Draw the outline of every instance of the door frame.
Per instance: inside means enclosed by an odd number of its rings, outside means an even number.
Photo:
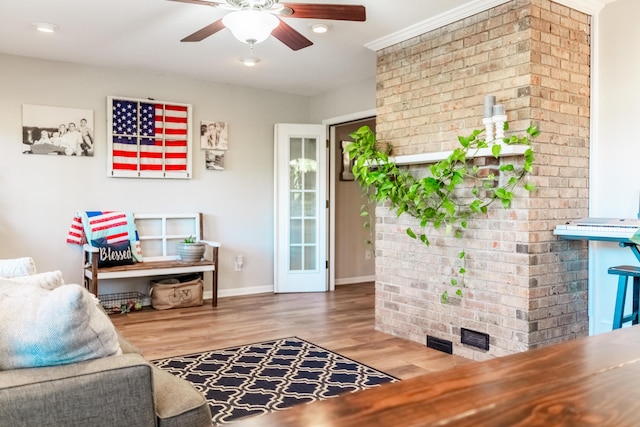
[[[329,251],[328,257],[329,265],[329,291],[335,291],[335,196],[336,186],[335,171],[337,167],[336,152],[335,130],[334,126],[354,121],[365,119],[372,117],[376,117],[376,109],[371,109],[323,120],[322,124],[328,127],[329,145],[329,160],[327,163],[329,169],[328,172],[329,179],[327,196],[329,203],[328,245]]]
[[[326,200],[328,201],[326,173],[329,168],[326,157],[327,153],[327,141],[326,126],[321,124],[277,123],[274,126],[274,262],[274,293],[299,292],[324,292],[328,291],[327,244],[328,237]],[[315,259],[315,268],[309,269],[291,270],[289,264],[289,256],[283,256],[282,252],[285,247],[289,249],[290,225],[289,221],[290,209],[290,172],[289,163],[290,149],[289,144],[292,137],[299,139],[315,139],[316,169],[315,203],[316,217],[315,244],[316,248]],[[306,286],[293,288],[292,283],[294,278],[298,279],[304,277]],[[280,206],[287,215],[284,224],[280,210]],[[283,195],[283,187],[286,188],[286,195]],[[283,176],[285,169],[287,177]]]

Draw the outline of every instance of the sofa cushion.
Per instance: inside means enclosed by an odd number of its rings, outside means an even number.
[[[21,283],[20,284],[33,286],[45,289],[51,290],[65,284],[64,283],[63,276],[61,271],[53,271],[51,272],[47,272],[12,278],[11,282]]]
[[[208,403],[202,394],[189,382],[179,378],[170,373],[152,365],[156,411],[158,418],[158,427],[178,427],[187,426],[200,427],[211,426],[212,420],[212,416]]]
[[[0,370],[65,364],[112,355],[121,354],[117,333],[109,318],[98,308],[95,297],[79,285],[73,284],[60,286],[52,290],[43,289],[35,286],[27,286],[11,280],[0,279],[0,356]]]
[[[7,259],[0,259],[0,277],[10,278],[29,275],[37,273],[33,259],[29,257],[21,257],[23,258]]]
[[[112,427],[116,426],[137,427],[157,427],[157,420],[155,412],[151,366],[139,355],[130,354],[94,359],[66,365],[0,371],[0,426],[5,427],[35,426],[42,427]]]

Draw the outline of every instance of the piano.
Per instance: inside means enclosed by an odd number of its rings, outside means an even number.
[[[585,218],[577,220],[571,221],[565,224],[557,225],[553,233],[565,239],[609,241],[632,244],[631,238],[640,228],[640,219],[595,218]]]
[[[580,240],[589,240],[618,242],[620,247],[629,247],[632,251],[638,261],[640,261],[640,250],[638,244],[631,240],[634,235],[640,230],[640,219],[595,218],[584,218],[556,226],[553,234],[565,239]]]

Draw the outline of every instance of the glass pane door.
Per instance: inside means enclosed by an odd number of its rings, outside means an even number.
[[[327,215],[326,198],[327,184],[326,127],[322,125],[294,124],[275,124],[275,210],[274,233],[275,237],[274,270],[274,292],[323,292],[327,290]]]
[[[289,271],[317,271],[317,220],[318,214],[317,209],[318,191],[317,155],[318,143],[316,139],[294,137],[289,140],[289,205],[290,218]]]

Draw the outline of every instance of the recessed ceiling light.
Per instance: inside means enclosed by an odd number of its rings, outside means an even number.
[[[260,63],[260,59],[256,57],[244,57],[246,58],[241,58],[240,60],[244,65],[248,67],[252,67],[256,65],[259,61]]]
[[[50,23],[42,22],[37,22],[33,24],[39,32],[50,33],[51,33],[55,32],[58,28],[58,26],[54,24]]]
[[[329,25],[324,23],[317,23],[311,25],[311,28],[314,33],[318,33],[318,34],[327,32],[329,28]]]

